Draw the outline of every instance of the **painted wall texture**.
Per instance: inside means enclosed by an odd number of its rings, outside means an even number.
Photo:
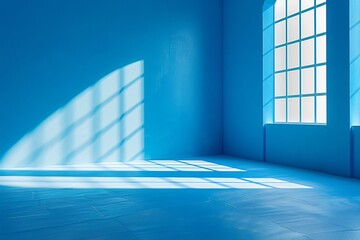
[[[224,0],[224,48],[223,52],[224,58],[223,73],[224,119],[224,153],[228,154],[256,160],[263,160],[263,151],[262,90],[262,11],[263,0]]]
[[[131,137],[141,131],[141,135],[136,141],[144,147],[138,148],[139,156],[149,159],[218,154],[222,154],[222,94],[221,90],[222,58],[222,8],[220,0],[208,0],[205,9],[203,0],[176,0],[172,1],[152,0],[133,0],[129,1],[101,0],[78,1],[62,0],[47,1],[45,0],[25,1],[16,0],[0,2],[0,27],[1,31],[0,48],[0,155],[3,159],[9,156],[9,150],[14,158],[23,157],[22,163],[26,165],[26,159],[33,159],[37,157],[52,156],[66,148],[71,152],[66,156],[50,163],[71,163],[74,155],[75,142],[81,148],[81,141],[89,143],[92,153],[104,152],[108,142],[112,144],[125,146]],[[101,113],[103,107],[115,97],[126,95],[135,96],[130,91],[130,81],[136,82],[137,99],[119,97],[119,100],[108,113]],[[125,123],[116,127],[106,126],[100,131],[105,118],[119,110],[116,104],[123,106],[122,110],[114,116]],[[89,120],[78,120],[88,122],[75,127],[75,116],[88,107],[94,116]],[[128,118],[132,109],[126,109],[126,104],[134,100],[138,114],[134,119]],[[112,139],[103,134],[109,134],[110,129],[123,133],[122,138]],[[101,95],[103,90],[108,93],[116,89],[116,94],[106,99]],[[127,130],[136,122],[142,130]],[[86,105],[72,104],[78,100],[84,104],[87,95],[90,99]],[[80,110],[68,114],[69,109],[74,109],[76,105]],[[49,150],[51,144],[55,150]],[[41,165],[48,161],[43,159]]]

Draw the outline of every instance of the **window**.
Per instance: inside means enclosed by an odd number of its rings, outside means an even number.
[[[326,0],[277,0],[273,8],[273,55],[274,59],[273,70],[273,122],[278,123],[295,123],[326,124],[327,119],[326,76]]]
[[[350,0],[349,12],[350,12],[349,20],[350,24],[350,126],[360,126],[360,65],[360,6],[360,0]]]

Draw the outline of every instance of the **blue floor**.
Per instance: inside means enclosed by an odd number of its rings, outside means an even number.
[[[155,240],[223,239],[306,240],[331,240],[360,239],[360,181],[264,163],[255,162],[224,156],[213,156],[186,160],[150,161],[137,161],[125,164],[117,163],[109,163],[72,166],[54,166],[41,169],[31,168],[25,169],[8,169],[0,171],[0,239],[126,239]]]

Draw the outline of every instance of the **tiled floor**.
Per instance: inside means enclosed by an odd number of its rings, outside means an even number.
[[[306,240],[331,240],[360,239],[360,181],[262,163],[254,162],[223,156],[215,156],[182,161],[141,161],[124,164],[97,164],[82,166],[55,167],[44,169],[8,169],[0,172],[0,239],[131,239],[158,240],[222,239]]]

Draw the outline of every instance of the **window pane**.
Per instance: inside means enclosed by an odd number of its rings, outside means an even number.
[[[286,66],[286,47],[284,46],[285,47],[276,48],[275,51],[275,71],[277,71],[284,70]]]
[[[317,51],[316,54],[317,54],[316,58],[316,62],[319,63],[325,63],[326,61],[326,35],[319,37],[317,37],[316,50]]]
[[[274,44],[274,94],[275,98],[274,105],[274,121],[278,123],[326,123],[327,119],[326,106],[327,76],[325,63],[327,58],[326,47],[326,34],[327,24],[326,13],[326,0],[275,0],[274,13],[274,22],[275,20],[273,40]]]
[[[301,37],[304,38],[309,37],[314,35],[314,10],[311,10],[306,12],[301,15],[301,22],[302,26],[301,27]]]
[[[288,0],[287,5],[288,10],[287,15],[289,16],[299,12],[299,0]]]
[[[285,43],[286,41],[286,24],[285,20],[284,20],[280,22],[275,24],[275,46],[277,46]]]
[[[285,98],[283,99],[275,99],[275,122],[286,122],[286,100]]]
[[[314,39],[310,39],[305,41],[304,42],[303,40],[301,49],[302,53],[302,60],[301,62],[302,66],[313,65],[314,63]]]
[[[316,89],[317,93],[326,93],[326,66],[319,66],[321,67],[317,67],[317,71],[316,76],[317,74],[316,81]]]
[[[275,96],[286,96],[286,73],[277,73],[279,74],[275,74]]]
[[[299,15],[297,15],[297,16],[289,18],[288,21],[288,42],[291,42],[299,39]]]
[[[301,0],[301,9],[304,10],[310,8],[314,6],[314,0]]]
[[[299,95],[299,70],[294,70],[296,71],[289,71],[288,74],[288,95]]]
[[[299,122],[300,120],[300,109],[299,98],[289,98],[288,101],[288,122]]]
[[[318,96],[316,99],[316,109],[317,123],[326,123],[326,111],[327,113],[326,104],[326,96]]]
[[[288,69],[295,68],[295,67],[299,67],[299,43],[296,43],[288,45]]]
[[[306,69],[302,69],[302,87],[301,85],[302,90],[302,94],[314,94],[314,68],[304,68]]]
[[[302,117],[302,122],[309,123],[314,123],[314,97],[302,97],[302,111],[301,115]]]
[[[285,18],[286,14],[286,7],[285,9],[286,5],[286,0],[277,0],[275,3],[275,21],[279,20],[280,19]]]
[[[316,33],[319,34],[326,32],[326,5],[320,6],[322,7],[317,8],[316,13]]]

